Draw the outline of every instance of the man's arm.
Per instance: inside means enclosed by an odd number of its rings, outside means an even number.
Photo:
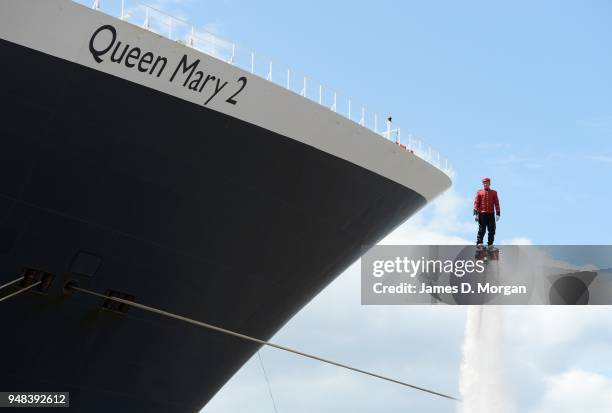
[[[496,213],[499,217],[500,213],[500,205],[499,200],[498,193],[496,192],[494,200],[494,205]]]
[[[473,214],[475,216],[477,216],[480,209],[480,202],[479,191],[477,191],[476,196],[474,201]]]

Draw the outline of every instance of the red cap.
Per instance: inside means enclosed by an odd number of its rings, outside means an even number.
[[[483,184],[485,182],[490,182],[490,178],[485,177],[485,178],[482,179]]]

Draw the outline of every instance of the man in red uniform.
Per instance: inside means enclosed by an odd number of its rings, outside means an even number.
[[[477,246],[481,248],[485,232],[488,231],[488,245],[490,249],[493,249],[493,245],[496,227],[496,222],[499,221],[500,215],[500,208],[498,196],[496,191],[490,188],[490,179],[485,177],[482,181],[484,189],[478,191],[475,198],[473,212],[475,220],[479,223],[479,227],[477,237]]]

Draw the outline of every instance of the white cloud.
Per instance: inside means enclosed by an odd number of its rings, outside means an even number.
[[[136,0],[126,0],[124,4],[124,20],[136,25],[147,28],[151,31],[167,37],[172,36],[172,39],[182,39],[185,33],[190,32],[189,16],[185,15],[183,7],[186,1],[176,0],[158,0],[144,3]]]
[[[492,159],[486,162],[493,164],[503,166],[508,166],[523,167],[531,169],[539,169],[559,164],[564,159],[564,155],[558,152],[552,152],[545,155],[537,156],[536,157],[532,156],[522,157],[524,156],[518,156],[514,154],[510,154],[504,158]]]
[[[195,30],[193,36],[193,48],[217,58],[226,61],[231,61],[233,50],[233,43],[221,38],[217,35],[206,29]]]
[[[506,143],[494,142],[484,142],[474,145],[475,149],[488,150],[496,149],[509,148],[511,144]]]
[[[219,37],[221,22],[210,22],[202,25],[198,24],[198,16],[189,16],[184,10],[193,0],[157,0],[145,3],[135,0],[127,0],[125,4],[124,19],[132,23],[143,27],[146,26],[150,30],[163,36],[182,41],[200,51],[225,61],[230,61],[234,49],[232,42]]]
[[[559,372],[572,370],[597,371],[601,369],[602,361],[612,359],[612,349],[610,345],[612,334],[607,328],[612,322],[612,313],[604,306],[515,306],[504,308],[507,341],[505,347],[509,350],[506,356],[511,367],[512,382],[518,390],[517,404],[521,406],[520,411],[530,411],[534,413],[561,412],[583,412],[583,409],[556,410],[558,398],[554,394],[546,377],[562,377]],[[588,391],[581,395],[578,391],[572,396],[579,402],[587,404],[590,398]],[[592,410],[592,412],[612,412],[612,410]]]
[[[605,163],[612,163],[612,156],[596,155],[590,155],[592,156],[588,156],[584,157],[588,160],[590,160]]]
[[[533,245],[533,243],[530,239],[523,237],[517,237],[507,240],[502,240],[499,244],[506,245]]]
[[[217,21],[218,22],[211,22],[204,25],[203,28],[206,31],[215,35],[220,35],[221,31],[222,24],[221,23]]]
[[[612,379],[595,373],[579,370],[571,370],[564,373],[545,378],[546,387],[541,406],[534,410],[534,413],[573,413],[577,412],[586,413],[607,413],[612,412]]]
[[[590,308],[582,307],[558,306],[530,306],[528,307],[509,307],[506,312],[510,320],[509,323],[514,326],[512,336],[515,345],[526,353],[544,352],[549,351],[552,347],[571,343],[580,338],[585,330],[594,324],[599,324],[602,320],[602,311],[595,307]],[[559,323],[562,319],[564,328],[559,328]],[[611,321],[612,317],[606,317]]]
[[[430,207],[432,213],[430,218],[426,218],[425,214],[420,213],[413,217],[390,234],[379,243],[383,245],[453,245],[472,244],[473,242],[457,234],[475,232],[476,228],[471,216],[471,201],[462,197],[451,188],[437,199]],[[468,214],[469,219],[462,219],[459,214],[464,212]]]

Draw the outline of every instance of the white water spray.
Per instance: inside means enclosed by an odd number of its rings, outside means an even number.
[[[463,359],[460,374],[460,392],[463,401],[459,409],[459,413],[510,413],[514,411],[509,395],[509,390],[504,379],[504,366],[503,359],[504,351],[502,343],[502,319],[501,308],[497,306],[477,306],[473,305],[468,307],[463,350]]]

